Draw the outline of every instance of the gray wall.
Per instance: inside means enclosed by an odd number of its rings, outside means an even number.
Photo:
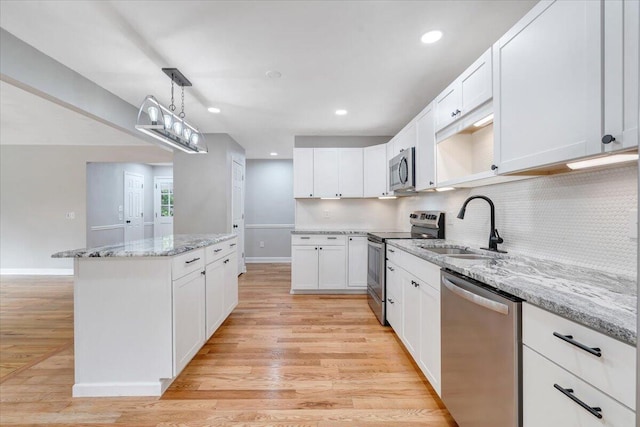
[[[73,266],[73,259],[52,259],[50,254],[64,250],[85,247],[87,239],[86,230],[87,202],[86,171],[88,162],[129,162],[162,163],[172,161],[172,153],[154,147],[56,146],[30,146],[0,145],[0,267],[3,273],[19,272],[68,273]],[[67,212],[75,212],[75,219],[66,219]]]
[[[144,203],[143,210],[145,238],[153,237],[153,226],[154,192],[153,188],[154,176],[171,176],[172,167],[154,167],[146,164],[128,163],[88,163],[87,171],[87,246],[91,247],[123,243],[124,237],[123,219],[119,218],[119,206],[124,206],[124,172],[130,172],[144,176]],[[115,226],[109,229],[91,230],[94,226]]]
[[[205,134],[205,144],[208,149],[208,154],[188,154],[180,152],[175,152],[173,169],[174,183],[174,234],[203,233],[226,233],[231,231],[231,181],[232,155],[240,156],[244,164],[244,149],[227,134]]]
[[[268,261],[264,258],[291,258],[291,233],[295,219],[295,202],[293,196],[293,160],[247,160],[246,169],[246,203],[245,208],[246,228],[245,249],[247,262],[256,261]],[[264,247],[260,249],[260,242],[264,242]]]
[[[348,147],[364,147],[387,143],[393,136],[295,136],[294,141],[294,147],[299,148],[328,148],[339,147],[343,148]]]

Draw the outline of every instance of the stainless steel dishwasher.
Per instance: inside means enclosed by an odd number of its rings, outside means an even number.
[[[442,399],[449,411],[460,427],[518,427],[522,425],[521,406],[521,299],[504,293],[472,279],[444,269],[441,274],[442,285],[441,290]]]

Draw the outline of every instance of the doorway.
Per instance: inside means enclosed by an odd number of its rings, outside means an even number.
[[[126,171],[124,173],[124,244],[134,241],[144,239],[144,221],[143,217],[144,195],[144,176]]]
[[[244,246],[244,194],[245,164],[233,158],[232,167],[232,231],[238,235],[238,246],[237,250],[238,256],[238,273],[242,273],[246,272]]]
[[[154,177],[154,238],[163,237],[173,234],[174,198],[173,177]]]

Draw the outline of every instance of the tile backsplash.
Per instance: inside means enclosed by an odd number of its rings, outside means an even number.
[[[555,260],[625,275],[635,276],[637,272],[637,239],[629,236],[638,206],[638,164],[593,171],[584,171],[544,177],[442,193],[427,193],[401,199],[398,203],[398,229],[409,230],[408,213],[415,209],[446,211],[446,237],[476,247],[487,246],[490,226],[489,206],[484,200],[475,200],[469,203],[464,220],[455,218],[466,197],[481,194],[490,197],[496,206],[496,227],[505,241],[500,248],[514,253]]]

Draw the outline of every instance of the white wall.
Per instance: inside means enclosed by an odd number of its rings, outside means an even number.
[[[282,160],[270,159],[268,160],[247,160],[246,166],[245,247],[247,262],[287,261],[291,256],[291,231],[294,227],[295,207],[295,202],[293,198],[293,160]],[[260,242],[265,246],[260,248]]]
[[[55,146],[27,146],[1,145],[0,150],[0,268],[3,274],[20,273],[69,273],[73,265],[73,259],[51,259],[51,253],[86,246],[86,216],[87,212],[86,167],[88,162],[136,162],[163,163],[172,161],[172,153],[155,147]],[[75,219],[71,220],[64,218],[67,212],[75,212]]]
[[[638,205],[638,166],[634,164],[596,171],[586,171],[536,178],[508,183],[442,193],[424,193],[419,196],[400,199],[398,205],[397,227],[406,230],[410,227],[407,220],[409,212],[417,209],[445,211],[447,216],[446,237],[476,247],[487,246],[490,226],[489,205],[481,200],[473,200],[468,206],[464,220],[456,219],[457,214],[465,199],[470,195],[486,195],[492,199],[496,207],[496,227],[506,242],[500,247],[507,251],[555,260],[616,273],[635,276],[637,268],[637,240],[629,237],[630,224]]]

